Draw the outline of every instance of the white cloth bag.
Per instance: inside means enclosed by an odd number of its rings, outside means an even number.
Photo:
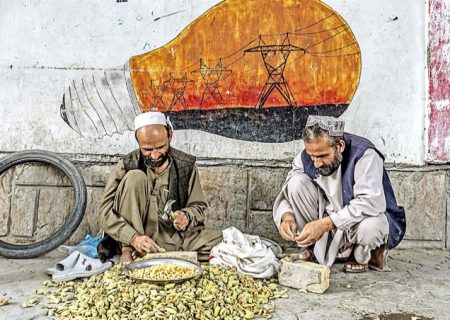
[[[222,265],[232,267],[236,267],[238,273],[251,276],[255,278],[267,278],[271,277],[277,273],[279,262],[272,250],[262,243],[260,237],[255,235],[244,234],[235,227],[231,227],[222,231],[223,235],[223,241],[211,249],[211,253],[212,258],[209,264]]]

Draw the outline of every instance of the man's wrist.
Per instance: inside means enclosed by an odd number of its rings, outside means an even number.
[[[137,233],[134,233],[132,237],[131,236],[130,245],[134,246],[133,245],[133,243],[135,239],[136,239],[139,234],[140,233],[135,232]]]
[[[324,219],[324,220],[327,231],[330,231],[336,228],[336,226],[334,224],[333,220],[329,216],[325,218]]]
[[[295,222],[295,218],[293,213],[289,212],[287,212],[283,214],[281,218],[281,222]]]
[[[130,255],[133,251],[134,250],[132,246],[124,245],[122,247],[122,253],[130,253]]]
[[[190,214],[186,211],[182,210],[179,211],[183,212],[186,217],[188,222],[187,223],[185,230],[188,229],[192,221]]]

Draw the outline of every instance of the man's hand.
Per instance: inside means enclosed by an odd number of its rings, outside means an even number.
[[[186,213],[182,211],[179,210],[172,213],[173,224],[176,230],[183,231],[188,227],[189,223],[189,219]]]
[[[134,249],[132,247],[128,246],[123,246],[122,249],[122,253],[119,259],[119,263],[125,263],[133,261],[133,258],[132,253]]]
[[[145,235],[135,234],[132,239],[130,245],[134,247],[134,248],[138,253],[142,255],[148,253],[155,253],[160,251],[161,249],[151,238]]]
[[[308,246],[313,244],[321,238],[325,232],[329,231],[335,228],[334,224],[330,217],[327,217],[322,219],[313,221],[306,224],[300,234],[293,239],[296,241],[299,246]]]
[[[287,212],[282,215],[280,227],[280,234],[284,240],[291,241],[295,241],[295,235],[297,231],[297,224],[295,220],[295,218],[293,214],[289,212]]]

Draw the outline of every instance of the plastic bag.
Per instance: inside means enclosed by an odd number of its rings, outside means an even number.
[[[93,237],[89,234],[85,236],[85,237],[80,243],[74,246],[66,246],[64,245],[60,247],[69,255],[75,250],[80,252],[92,258],[98,258],[97,247],[97,246],[101,240],[101,237],[97,236]]]

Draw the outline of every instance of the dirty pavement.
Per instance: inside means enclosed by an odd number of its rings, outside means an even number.
[[[275,311],[272,318],[281,320],[314,319],[403,320],[450,319],[450,251],[438,249],[396,249],[391,252],[389,262],[392,272],[383,273],[371,271],[359,274],[349,274],[342,272],[343,264],[335,264],[331,270],[330,286],[324,294],[306,293],[292,289],[288,290],[289,298],[282,298],[275,301]],[[32,292],[43,287],[42,282],[51,278],[44,271],[65,256],[62,252],[54,251],[38,258],[19,260],[0,258],[0,298],[8,298],[11,303],[0,307],[0,319],[48,319],[47,312],[41,305],[45,304],[44,300],[33,306],[24,309],[21,305],[37,295]],[[37,298],[44,299],[41,295]]]

